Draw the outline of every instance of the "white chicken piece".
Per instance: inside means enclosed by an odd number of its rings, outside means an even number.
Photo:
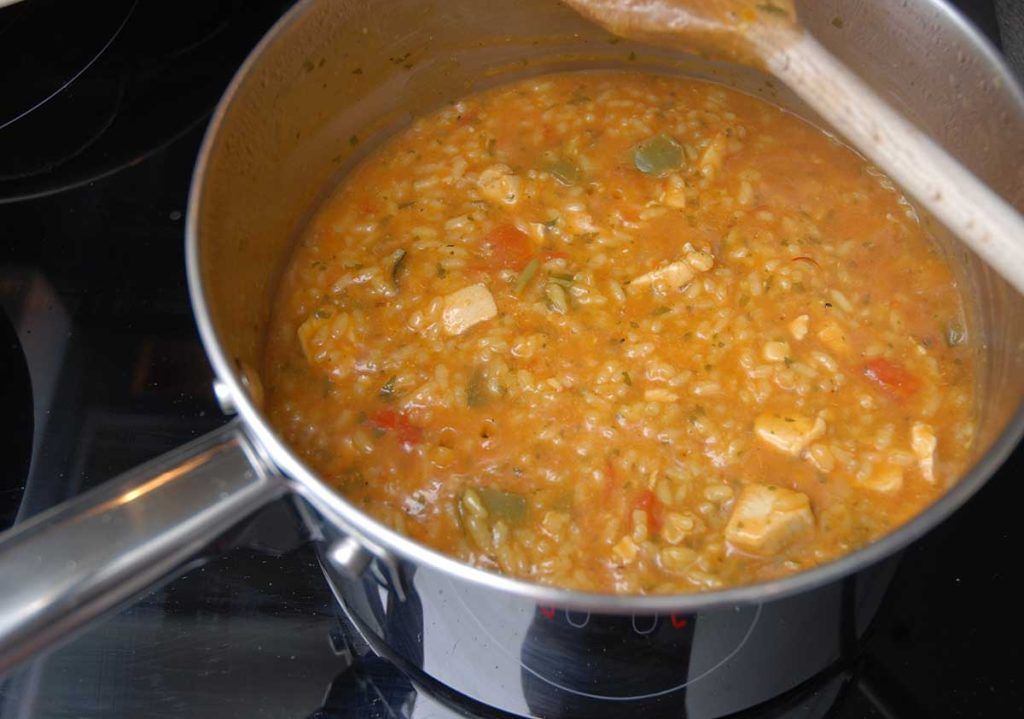
[[[776,449],[792,456],[798,456],[810,443],[824,435],[827,429],[826,424],[821,417],[810,418],[799,415],[762,414],[755,419],[754,428],[755,434],[764,442]]]
[[[494,203],[508,205],[515,205],[519,199],[520,187],[520,180],[506,164],[495,164],[482,171],[479,176],[477,183],[483,196]]]
[[[904,474],[901,466],[886,463],[874,468],[866,478],[858,480],[858,484],[875,492],[886,494],[897,492],[903,487]]]
[[[937,439],[932,427],[925,423],[918,422],[911,425],[911,449],[917,458],[919,468],[924,479],[930,483],[936,482],[934,471],[934,462],[937,445]]]
[[[846,334],[838,323],[830,320],[826,322],[823,328],[817,334],[819,340],[834,352],[841,354],[845,353],[849,348],[849,341]]]
[[[797,340],[802,340],[807,334],[809,330],[809,316],[804,314],[797,317],[789,323],[788,328],[793,337]]]
[[[706,272],[714,266],[714,259],[711,254],[699,251],[692,251],[687,253],[683,260],[670,263],[636,278],[629,284],[632,288],[652,285],[675,289],[680,289],[690,282],[699,272]]]
[[[788,343],[780,341],[769,341],[762,347],[762,358],[768,362],[781,363],[785,361],[790,354],[790,348]]]
[[[775,554],[804,533],[813,529],[815,521],[807,494],[779,487],[756,484],[745,485],[735,504],[725,529],[726,539],[734,546],[744,551],[760,554]]]
[[[497,309],[493,297],[487,288],[482,284],[475,284],[459,290],[446,296],[443,301],[442,320],[445,332],[450,335],[459,335],[479,323],[494,318],[497,314]]]

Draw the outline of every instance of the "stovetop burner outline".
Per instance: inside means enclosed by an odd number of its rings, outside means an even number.
[[[0,121],[0,131],[21,120],[42,107],[66,90],[98,61],[116,40],[132,16],[138,4],[138,0],[134,0],[121,22],[102,46],[83,66],[48,95],[30,107],[22,111],[5,121]]]
[[[449,581],[451,594],[456,598],[463,608],[493,645],[507,657],[517,662],[524,671],[555,688],[577,696],[600,701],[629,702],[645,701],[659,698],[679,691],[705,678],[723,666],[739,653],[749,640],[760,619],[763,606],[757,605],[749,626],[737,645],[729,653],[708,669],[678,685],[655,692],[644,694],[624,696],[595,694],[575,689],[547,677],[523,662],[521,658],[515,657],[505,651],[505,645],[492,634],[484,623],[468,605],[463,598],[461,592]]]

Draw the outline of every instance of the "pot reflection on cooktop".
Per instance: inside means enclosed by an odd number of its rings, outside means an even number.
[[[809,696],[818,707],[825,685],[838,687],[837,676],[848,674],[856,659],[857,639],[869,625],[890,581],[895,563],[889,561],[836,585],[764,605],[730,607],[693,614],[614,616],[553,608],[469,587],[456,587],[446,578],[423,568],[404,578],[400,592],[383,569],[357,581],[333,570],[328,560],[321,561],[344,613],[345,636],[357,638],[375,671],[382,671],[381,657],[434,699],[468,712],[486,715],[554,717],[635,715],[711,719],[743,712],[750,716],[768,716]],[[356,691],[343,676],[338,678],[332,695]],[[393,692],[400,684],[386,681]]]
[[[479,701],[431,678],[412,663],[430,666],[430,657],[419,656],[411,663],[380,642],[379,632],[397,647],[412,642],[421,652],[424,626],[392,597],[376,605],[368,622],[359,617],[360,609],[373,605],[374,586],[369,593],[346,603],[332,638],[338,654],[351,660],[332,682],[321,707],[309,716],[314,719],[349,717],[544,717],[550,719],[576,717],[684,717],[727,716],[719,713],[706,714],[707,698],[689,696],[687,687],[708,673],[687,671],[687,657],[692,656],[696,617],[617,617],[581,614],[537,606],[522,644],[522,683],[516,686],[525,701],[521,711],[508,711]],[[845,717],[914,717],[923,715],[899,693],[898,685],[852,643],[842,656],[806,680],[754,706],[726,714],[731,719]],[[648,689],[674,684],[689,675],[689,683],[640,696],[625,696],[622,678],[645,669],[650,674]],[[562,666],[545,676],[525,669],[526,660],[540,656],[559,659]],[[743,695],[746,683],[758,683],[757,676],[734,676],[717,689]],[[475,669],[464,663],[462,671],[486,674],[491,662],[500,662],[499,657],[475,657]],[[457,646],[442,660],[459,664]],[[419,615],[424,605],[414,598],[410,612]],[[735,627],[742,629],[749,617],[739,617]],[[359,593],[351,584],[341,591]],[[730,628],[719,621],[717,630]],[[748,640],[754,624],[743,635]]]

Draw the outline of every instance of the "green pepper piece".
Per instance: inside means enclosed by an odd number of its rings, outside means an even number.
[[[526,517],[528,507],[526,499],[522,496],[516,493],[494,488],[483,487],[477,490],[481,500],[486,508],[490,517],[496,520],[503,520],[512,525],[519,525]]]
[[[555,178],[559,182],[564,185],[572,185],[578,182],[581,174],[580,169],[576,163],[567,158],[559,158],[559,159],[547,165],[544,169]]]
[[[667,135],[660,134],[646,140],[637,145],[633,154],[634,164],[638,170],[646,174],[658,176],[682,166],[683,149],[679,143]]]

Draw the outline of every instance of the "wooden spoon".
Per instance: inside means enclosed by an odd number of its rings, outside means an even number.
[[[564,0],[567,4],[617,34],[635,40],[677,48],[759,67],[780,79],[929,211],[1017,289],[1024,294],[1024,217],[882,99],[801,27],[791,0]]]

